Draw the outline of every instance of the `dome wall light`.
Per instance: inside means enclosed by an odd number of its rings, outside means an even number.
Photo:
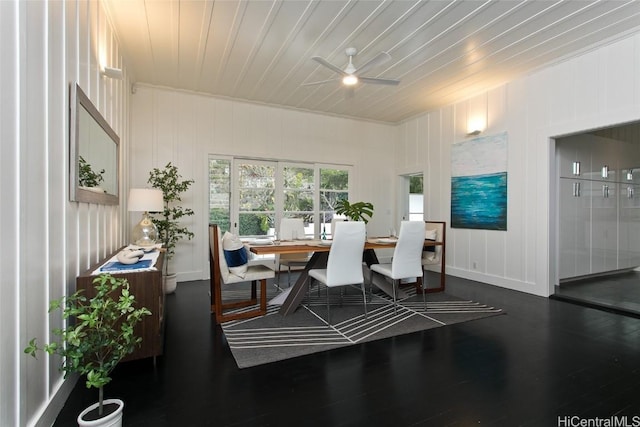
[[[486,124],[485,126],[485,121],[481,118],[475,118],[469,120],[467,126],[467,136],[476,136],[480,134],[481,132],[485,130]]]

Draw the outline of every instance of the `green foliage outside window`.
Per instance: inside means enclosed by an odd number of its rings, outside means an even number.
[[[225,159],[209,159],[209,223],[216,224],[224,231],[229,231],[231,223],[230,218],[230,161]]]
[[[338,211],[341,201],[348,199],[348,190],[349,186],[348,179],[349,174],[347,170],[337,169],[320,169],[320,201],[321,223],[329,223],[333,218],[334,212],[340,214]]]
[[[288,166],[283,168],[284,191],[283,212],[283,217],[290,217],[301,218],[306,224],[313,222],[314,214],[314,202],[315,180],[313,167],[306,167]]]
[[[423,194],[423,178],[422,174],[417,176],[410,176],[409,179],[409,187],[410,185],[409,192],[411,194]]]
[[[320,189],[344,190],[348,190],[348,171],[344,170],[336,169],[321,169],[320,178]]]
[[[212,224],[217,224],[221,230],[226,231],[230,231],[230,222],[229,213],[228,209],[223,209],[211,208],[210,213],[209,222]]]
[[[266,235],[270,227],[273,228],[273,221],[270,215],[253,213],[255,214],[241,214],[239,220],[239,234],[245,236],[257,236]]]

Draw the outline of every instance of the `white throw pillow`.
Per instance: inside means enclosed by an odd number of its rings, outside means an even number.
[[[239,237],[229,232],[225,232],[222,241],[223,250],[225,259],[229,272],[241,278],[245,277],[248,267],[248,254],[244,245]]]
[[[435,246],[428,246],[424,248],[424,251],[428,253],[429,254],[425,254],[427,258],[427,259],[431,260],[435,259],[436,254],[436,250]],[[425,240],[437,241],[437,232],[436,228],[431,230],[426,230]]]

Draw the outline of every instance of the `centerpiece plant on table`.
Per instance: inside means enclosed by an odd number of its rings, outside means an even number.
[[[344,215],[353,221],[362,221],[366,224],[373,215],[374,207],[372,203],[366,202],[357,202],[351,203],[346,199],[342,199],[338,201],[335,211],[337,214]]]

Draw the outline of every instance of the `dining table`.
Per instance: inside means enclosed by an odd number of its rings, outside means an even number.
[[[286,241],[276,241],[268,239],[257,239],[245,243],[251,252],[258,255],[302,254],[313,253],[293,285],[271,300],[270,304],[282,304],[278,313],[285,316],[293,313],[299,307],[307,292],[309,270],[316,268],[326,268],[328,257],[331,247],[331,240],[315,239],[305,239]],[[398,238],[388,237],[371,237],[366,239],[363,254],[363,262],[369,267],[373,264],[379,263],[375,250],[380,249],[393,249]],[[392,292],[390,284],[383,278],[375,274],[373,284],[388,294]],[[437,290],[444,290],[445,270],[444,258],[442,256],[440,286]],[[424,247],[443,246],[442,242],[425,239]],[[424,291],[416,283],[416,290],[419,294]]]

